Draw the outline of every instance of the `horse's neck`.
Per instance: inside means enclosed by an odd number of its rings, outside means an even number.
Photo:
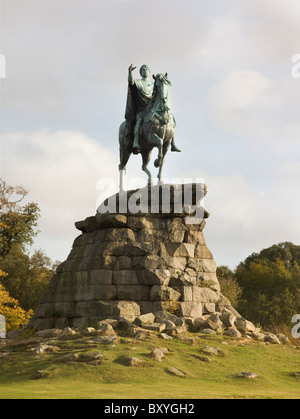
[[[154,98],[153,102],[153,104],[151,108],[155,111],[161,110],[163,107],[162,101],[160,96],[158,92]],[[171,109],[169,98],[169,94],[168,97],[167,102],[163,105],[166,106],[170,109]]]

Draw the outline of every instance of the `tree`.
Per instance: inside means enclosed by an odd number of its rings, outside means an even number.
[[[55,271],[55,264],[40,250],[35,251],[32,256],[26,253],[18,246],[14,246],[2,262],[2,268],[7,274],[1,281],[5,288],[13,298],[17,299],[21,307],[25,310],[36,309],[42,296],[46,289],[49,282]]]
[[[299,263],[300,247],[288,242],[284,242],[262,250],[259,254],[254,253],[239,264],[235,271],[235,276],[243,291],[238,306],[238,311],[245,317],[264,326],[270,326],[284,324],[290,324],[293,315],[300,312],[300,270]]]
[[[0,258],[7,256],[13,246],[18,245],[24,249],[24,244],[33,244],[33,237],[36,236],[37,232],[36,228],[40,210],[37,204],[31,202],[22,204],[28,193],[22,186],[11,187],[4,180],[0,179]]]
[[[233,273],[228,266],[226,266],[222,265],[217,268],[217,275],[221,288],[222,293],[230,302],[234,308],[237,308],[239,301],[239,299],[242,293],[242,290],[237,281]]]
[[[8,331],[19,328],[22,325],[28,322],[30,318],[33,314],[33,310],[26,311],[21,308],[17,300],[10,297],[9,293],[5,289],[1,283],[0,286],[0,313],[5,316],[6,326],[6,330]]]
[[[32,202],[25,202],[28,192],[21,186],[17,186],[13,187],[7,184],[4,180],[0,179],[0,278],[1,292],[0,299],[5,302],[0,307],[1,314],[15,313],[12,316],[17,319],[14,325],[20,320],[26,320],[39,303],[40,299],[48,284],[50,279],[54,272],[55,266],[47,256],[41,251],[35,251],[31,257],[26,251],[26,245],[31,245],[38,232],[37,227],[37,221],[40,215],[40,211],[38,205]]]
[[[245,261],[240,263],[239,266],[240,268],[242,266],[246,268],[250,263],[256,260],[261,260],[263,259],[270,262],[275,262],[276,260],[280,260],[284,262],[285,265],[288,269],[295,261],[300,267],[300,246],[294,244],[290,242],[283,242],[281,243],[272,245],[271,247],[264,249],[259,253],[254,253],[245,259]]]

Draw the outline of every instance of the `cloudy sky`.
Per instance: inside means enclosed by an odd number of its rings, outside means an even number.
[[[118,127],[123,120],[126,100],[128,67],[132,63],[136,66],[135,77],[139,77],[138,68],[145,62],[153,73],[167,72],[172,83],[172,105],[176,120],[176,142],[183,153],[168,153],[163,172],[166,181],[204,178],[208,191],[204,204],[210,215],[205,230],[206,241],[217,263],[234,267],[252,253],[286,240],[300,245],[300,122],[299,118],[300,88],[300,0],[211,0],[207,1],[171,0],[112,0],[108,1],[94,0],[1,0],[1,53],[6,62],[6,77],[1,79],[1,177],[12,185],[22,184],[29,192],[30,200],[38,203],[41,209],[40,232],[35,242],[35,248],[40,248],[54,260],[65,260],[78,233],[73,223],[94,214],[97,204],[117,186],[118,170]],[[127,168],[129,185],[138,176],[141,182],[146,182],[146,176],[141,170],[140,155],[131,158]]]

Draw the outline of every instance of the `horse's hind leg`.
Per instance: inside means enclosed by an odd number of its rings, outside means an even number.
[[[158,178],[158,182],[161,183],[161,175],[162,169],[164,162],[166,154],[170,146],[171,142],[170,140],[169,142],[165,142],[163,145],[162,157],[160,167],[159,165]]]
[[[131,151],[128,151],[127,148],[121,149],[121,145],[120,148],[120,163],[118,169],[119,167],[119,189],[121,193],[124,189],[124,174],[126,171],[126,165],[128,161],[131,154]]]
[[[119,170],[124,170],[126,169],[126,165],[128,161],[131,154],[131,151],[128,151],[127,147],[121,147],[120,145],[120,159]]]
[[[151,185],[152,183],[152,177],[151,173],[148,169],[147,167],[149,163],[151,155],[151,150],[142,150],[141,155],[142,153],[142,160],[143,162],[142,169],[148,176],[148,185]]]

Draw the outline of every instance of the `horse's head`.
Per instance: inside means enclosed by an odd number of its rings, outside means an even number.
[[[159,94],[160,98],[164,105],[168,103],[169,95],[169,89],[171,85],[171,83],[168,79],[168,75],[166,72],[165,74],[161,74],[153,75],[154,81],[155,79],[154,88],[154,92],[156,89],[157,94]]]

